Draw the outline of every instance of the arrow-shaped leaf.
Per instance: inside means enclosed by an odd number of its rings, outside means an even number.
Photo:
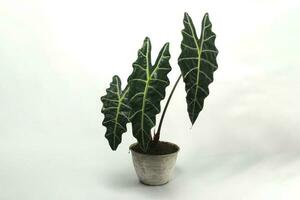
[[[182,32],[183,39],[181,43],[181,49],[182,51],[178,59],[178,63],[180,67],[184,82],[185,82],[185,89],[187,94],[186,99],[188,107],[188,111],[191,122],[194,123],[203,107],[204,103],[204,99],[208,96],[209,92],[208,86],[213,80],[213,72],[218,68],[216,59],[218,51],[214,43],[216,35],[211,29],[212,27],[208,14],[206,13],[203,18],[200,39],[198,39],[192,20],[189,15],[185,13],[183,22],[184,24],[184,28]]]
[[[101,112],[105,115],[104,119],[102,123],[107,128],[105,136],[108,140],[112,150],[116,150],[122,139],[122,134],[127,131],[126,125],[129,121],[129,113],[131,108],[128,103],[128,95],[129,87],[126,87],[122,92],[121,85],[121,81],[118,76],[114,76],[111,83],[110,82],[110,87],[106,90],[107,94],[101,98],[103,105]]]
[[[151,128],[155,126],[156,122],[156,115],[161,111],[160,102],[165,96],[165,89],[169,84],[169,80],[167,76],[171,69],[169,62],[170,57],[169,50],[169,45],[170,44],[166,43],[161,50],[154,65],[152,67],[151,60],[151,44],[149,38],[145,38],[142,48],[138,52],[138,56],[137,60],[133,64],[133,71],[128,79],[128,83],[130,87],[129,95],[130,97],[130,104],[132,108],[131,116],[132,128],[134,137],[136,137],[140,146],[143,151],[147,151],[150,141],[152,140],[151,135]]]

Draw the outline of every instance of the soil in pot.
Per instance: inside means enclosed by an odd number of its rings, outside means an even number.
[[[176,145],[168,142],[160,141],[155,145],[153,145],[151,144],[147,151],[148,152],[143,152],[139,146],[138,144],[131,147],[132,150],[138,153],[150,155],[164,155],[174,153],[178,151],[179,149],[180,148]]]

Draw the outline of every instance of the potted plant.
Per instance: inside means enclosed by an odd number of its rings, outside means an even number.
[[[139,179],[143,183],[149,185],[161,185],[167,183],[175,164],[179,148],[176,144],[160,141],[160,133],[164,117],[172,96],[181,77],[185,84],[187,108],[191,123],[194,124],[200,112],[203,108],[204,100],[209,94],[208,86],[213,80],[213,73],[218,68],[216,60],[218,51],[214,43],[216,35],[212,31],[212,26],[207,13],[203,17],[200,37],[197,36],[192,20],[189,15],[185,12],[183,22],[184,28],[181,32],[183,38],[181,44],[181,53],[178,59],[178,63],[181,73],[176,81],[164,107],[158,126],[157,131],[150,133],[156,124],[156,115],[160,113],[161,109],[160,103],[165,97],[165,89],[170,83],[167,76],[171,69],[170,63],[169,42],[162,47],[154,64],[151,63],[151,46],[150,39],[146,37],[141,48],[138,52],[138,57],[133,64],[133,70],[127,81],[127,86],[122,90],[120,78],[117,75],[113,76],[112,81],[104,96],[101,97],[103,107],[101,111],[104,115],[104,119],[102,123],[107,129],[105,135],[112,150],[116,150],[122,139],[122,134],[127,131],[126,125],[131,122],[133,135],[137,139],[137,143],[131,145],[130,148],[132,155],[134,166]]]

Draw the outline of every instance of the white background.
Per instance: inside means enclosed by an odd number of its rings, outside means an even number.
[[[189,0],[179,1],[111,0],[107,1],[27,0],[0,0],[0,196],[0,200],[42,200],[179,199],[232,200],[295,200],[300,198],[300,134],[299,123],[300,73],[299,64],[300,4],[296,1],[259,0],[253,1],[197,1]],[[114,74],[118,74],[124,82],[132,69],[131,65],[134,60],[145,36],[151,38],[153,61],[164,42],[170,42],[171,60],[173,70],[170,74],[170,80],[174,83],[180,71],[176,63],[180,52],[182,22],[184,10],[190,14],[199,33],[202,16],[208,11],[217,36],[216,44],[220,52],[218,58],[219,69],[215,74],[215,81],[210,88],[211,94],[206,100],[204,109],[192,129],[186,112],[185,93],[182,82],[177,89],[166,116],[162,132],[162,139],[176,143],[181,147],[173,179],[169,184],[161,187],[147,187],[138,183],[127,147],[135,141],[132,136],[130,127],[117,151],[112,153],[104,136],[105,128],[101,126],[102,117],[100,99]]]

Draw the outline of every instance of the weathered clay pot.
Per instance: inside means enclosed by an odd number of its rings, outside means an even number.
[[[176,162],[177,156],[179,149],[179,147],[175,144],[167,142],[163,142],[165,146],[166,145],[172,146],[173,150],[167,154],[159,155],[152,155],[143,153],[139,151],[139,152],[135,150],[138,144],[136,143],[132,144],[130,147],[131,152],[134,166],[136,173],[141,183],[154,186],[161,185],[168,183]]]

